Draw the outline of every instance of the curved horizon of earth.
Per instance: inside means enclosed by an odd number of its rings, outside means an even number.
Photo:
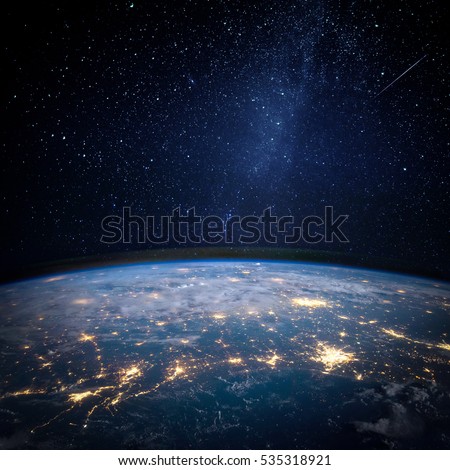
[[[204,260],[125,265],[56,274],[0,285],[0,448],[127,449],[229,449],[448,448],[450,444],[450,284],[441,281],[374,270],[304,263],[233,260]]]

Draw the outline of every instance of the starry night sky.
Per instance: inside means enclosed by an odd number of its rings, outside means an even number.
[[[34,262],[136,249],[140,247],[100,244],[102,218],[110,214],[120,214],[122,206],[131,206],[136,215],[166,215],[179,205],[184,211],[195,205],[198,215],[259,214],[270,205],[274,214],[301,217],[323,213],[324,205],[334,205],[335,212],[350,215],[344,229],[351,243],[301,248],[340,251],[360,255],[404,260],[440,275],[449,275],[450,202],[447,116],[448,88],[447,34],[444,2],[318,1],[192,1],[136,2],[10,2],[2,7],[2,30],[5,34],[2,63],[2,120],[3,124],[1,177],[2,243],[1,264],[3,270]],[[422,61],[377,97],[382,90],[422,57]]]

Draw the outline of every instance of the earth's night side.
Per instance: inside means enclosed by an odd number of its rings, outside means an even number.
[[[130,448],[161,449],[214,448],[274,449],[311,448],[448,448],[450,444],[450,341],[450,285],[444,282],[383,272],[323,265],[239,260],[136,264],[65,273],[0,286],[2,325],[0,331],[0,448]]]

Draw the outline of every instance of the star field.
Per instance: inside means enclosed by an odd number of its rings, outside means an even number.
[[[448,275],[449,199],[448,131],[445,116],[448,71],[444,4],[434,1],[414,2],[280,1],[256,2],[216,1],[134,2],[127,1],[62,4],[51,2],[5,7],[2,29],[7,32],[2,50],[6,84],[2,91],[3,140],[2,183],[3,270],[17,264],[140,248],[135,245],[109,247],[100,243],[102,218],[130,205],[138,215],[166,215],[179,205],[184,211],[194,205],[200,215],[259,214],[269,205],[277,215],[290,214],[301,217],[322,212],[324,205],[333,205],[337,213],[349,214],[347,244],[320,245],[314,248],[405,260],[440,275]],[[380,92],[424,55],[424,59],[385,91]]]

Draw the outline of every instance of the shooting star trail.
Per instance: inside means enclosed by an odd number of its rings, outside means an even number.
[[[389,84],[374,97],[374,99],[381,95],[384,92],[400,79],[402,77],[406,74],[413,68],[418,65],[421,61],[427,57],[427,54],[424,55],[424,56],[417,61],[412,65],[405,71]]]

